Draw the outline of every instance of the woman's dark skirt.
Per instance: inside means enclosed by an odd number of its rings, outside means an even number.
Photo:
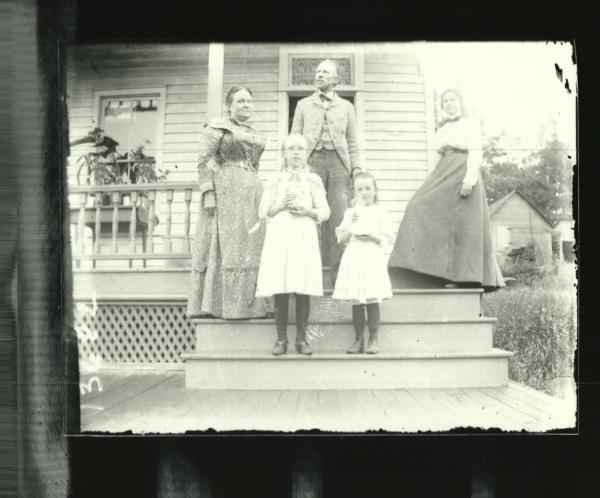
[[[487,292],[503,286],[504,282],[494,252],[486,197],[481,176],[475,185],[470,196],[463,198],[459,194],[466,171],[467,152],[453,151],[445,154],[408,204],[389,260],[390,274],[394,288],[442,287],[449,283],[470,287],[483,287]]]

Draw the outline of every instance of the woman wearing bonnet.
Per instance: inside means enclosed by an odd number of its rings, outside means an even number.
[[[445,118],[436,133],[435,144],[439,159],[436,166],[407,205],[388,265],[394,282],[403,282],[402,286],[427,287],[482,287],[487,291],[495,290],[505,284],[497,263],[493,248],[486,195],[480,172],[482,160],[482,140],[479,125],[474,119],[464,116],[462,98],[456,90],[446,90],[441,96],[441,106]]]

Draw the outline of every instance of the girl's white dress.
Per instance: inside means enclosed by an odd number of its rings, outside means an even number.
[[[390,243],[394,235],[388,214],[381,206],[374,204],[370,206],[360,206],[347,209],[342,222],[336,231],[350,229],[351,235],[341,261],[333,295],[335,299],[348,300],[357,303],[372,303],[379,302],[392,297],[391,283],[387,270],[387,259],[385,253],[385,249]],[[358,234],[375,233],[381,239],[382,243],[356,238]],[[351,223],[355,212],[359,215],[356,223]]]
[[[323,295],[322,270],[316,221],[306,216],[296,216],[285,209],[267,220],[267,228],[257,280],[256,296],[263,297],[281,293],[298,293],[318,296]],[[296,203],[316,209],[319,222],[327,220],[330,212],[322,182],[316,174],[305,170],[300,172],[292,171],[281,172],[267,187],[261,200],[259,215],[262,219],[267,217],[268,209],[276,200],[281,199],[290,191],[295,195]]]

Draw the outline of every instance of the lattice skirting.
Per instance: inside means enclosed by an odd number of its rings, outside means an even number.
[[[74,325],[77,330],[80,360],[87,360],[93,364],[104,363],[181,363],[180,354],[192,351],[195,342],[193,324],[185,318],[185,304],[99,304],[95,307],[90,304],[78,303],[75,308],[74,317]]]

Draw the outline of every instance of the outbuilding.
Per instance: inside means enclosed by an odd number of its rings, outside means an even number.
[[[515,190],[489,205],[489,212],[496,252],[500,262],[526,248],[533,248],[536,263],[549,264],[553,261],[552,242],[553,225],[534,203],[518,190]]]

